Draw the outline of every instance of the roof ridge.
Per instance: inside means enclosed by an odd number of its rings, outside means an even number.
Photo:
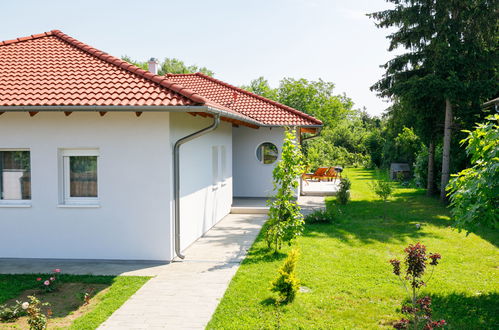
[[[55,36],[75,47],[106,62],[119,67],[132,73],[173,91],[178,93],[196,103],[205,104],[208,100],[197,93],[178,84],[171,82],[163,76],[153,74],[150,72],[137,67],[134,65],[92,47],[65,34],[59,30],[51,30],[51,31],[24,37],[4,41],[0,41],[0,46],[2,46],[29,40],[50,36]]]
[[[134,74],[146,79],[180,94],[188,98],[197,103],[205,104],[208,100],[197,93],[180,85],[167,80],[164,76],[156,75],[150,72],[137,67],[123,60],[108,54],[88,45],[69,36],[58,30],[51,30],[51,34],[68,43],[73,46],[78,48],[106,62],[119,67]]]
[[[23,37],[18,38],[10,40],[0,41],[0,46],[7,45],[11,44],[39,38],[47,36],[53,35],[52,31],[48,31],[50,32],[45,32],[38,34],[34,34],[29,36]]]
[[[288,106],[273,100],[264,97],[233,85],[229,84],[225,82],[207,75],[200,72],[195,73],[181,74],[173,74],[167,73],[167,76],[179,76],[196,75],[215,82],[224,86],[245,94],[256,98],[276,106],[305,118],[313,121],[320,125],[324,124],[320,120],[312,116],[301,111]]]

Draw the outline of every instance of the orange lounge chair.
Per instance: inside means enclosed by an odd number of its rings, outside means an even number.
[[[340,174],[338,173],[334,167],[330,167],[324,175],[323,178],[327,180],[328,181],[334,181],[338,178]]]
[[[313,179],[317,179],[320,181],[324,176],[328,170],[330,168],[326,167],[320,167],[313,173],[306,173],[302,174],[302,180],[306,181],[308,184],[308,181],[306,180]]]

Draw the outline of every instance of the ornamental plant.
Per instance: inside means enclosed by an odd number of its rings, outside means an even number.
[[[437,253],[431,253],[427,254],[426,247],[419,243],[409,245],[404,251],[406,254],[404,262],[405,268],[404,273],[401,269],[401,261],[397,259],[392,259],[389,261],[393,268],[393,273],[399,277],[410,298],[410,302],[402,306],[401,312],[408,316],[394,323],[394,328],[399,329],[432,329],[442,327],[446,324],[445,320],[435,321],[432,320],[431,298],[428,296],[420,297],[420,289],[426,285],[433,275],[434,267],[438,265],[441,255]],[[432,271],[427,281],[423,280],[428,265],[432,267]]]
[[[299,289],[300,282],[297,278],[295,273],[295,269],[299,253],[297,249],[292,249],[290,252],[283,265],[278,271],[279,275],[271,284],[272,286],[271,291],[278,293],[280,298],[279,303],[288,303],[293,301]]]
[[[29,325],[31,330],[42,330],[47,328],[47,318],[41,310],[41,306],[48,306],[50,303],[43,303],[38,300],[35,296],[28,296],[29,304],[27,308],[28,320]]]
[[[48,292],[50,292],[55,291],[58,283],[57,278],[61,271],[60,269],[55,269],[51,272],[53,273],[48,278],[44,279],[41,277],[36,278],[36,281],[40,283],[40,287],[43,291]]]
[[[342,178],[340,181],[339,189],[337,195],[337,202],[343,205],[347,204],[350,198],[350,193],[351,181],[347,178]]]
[[[371,183],[371,187],[374,193],[382,200],[385,205],[384,208],[383,216],[386,220],[386,203],[393,193],[394,188],[391,182],[380,180],[376,180]]]
[[[304,172],[303,160],[304,158],[299,145],[295,139],[296,135],[296,131],[287,129],[285,133],[285,137],[282,149],[281,159],[275,167],[273,171],[273,182],[275,194],[273,199],[268,200],[269,211],[267,225],[265,231],[265,239],[269,248],[273,247],[276,254],[280,249],[283,242],[291,244],[291,241],[301,234],[303,230],[304,222],[300,207],[296,203],[295,193],[300,182],[296,179]]]
[[[0,321],[6,321],[6,322],[15,320],[22,316],[26,315],[26,310],[28,307],[30,305],[26,302],[21,302],[16,300],[16,303],[9,306],[7,305],[0,305]]]
[[[477,125],[475,131],[463,131],[469,134],[460,144],[466,144],[466,154],[471,157],[471,162],[472,166],[460,172],[451,179],[447,187],[448,195],[450,199],[450,206],[454,221],[454,226],[461,230],[473,231],[480,227],[483,227],[495,229],[499,229],[499,114],[487,117],[488,122]]]
[[[305,224],[329,224],[333,223],[335,216],[331,208],[325,208],[324,209],[320,209],[316,210],[311,213],[306,215],[304,219]]]

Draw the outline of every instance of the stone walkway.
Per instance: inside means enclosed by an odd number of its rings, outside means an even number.
[[[149,329],[158,328],[181,329],[204,329],[211,318],[230,281],[236,272],[247,251],[251,246],[266,218],[266,215],[255,215],[231,214],[226,217],[185,251],[186,259],[162,267],[157,276],[151,279],[106,321],[101,325],[100,329]]]

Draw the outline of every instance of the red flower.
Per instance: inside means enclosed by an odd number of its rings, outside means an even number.
[[[37,281],[41,281],[43,279],[39,277],[35,280]]]

